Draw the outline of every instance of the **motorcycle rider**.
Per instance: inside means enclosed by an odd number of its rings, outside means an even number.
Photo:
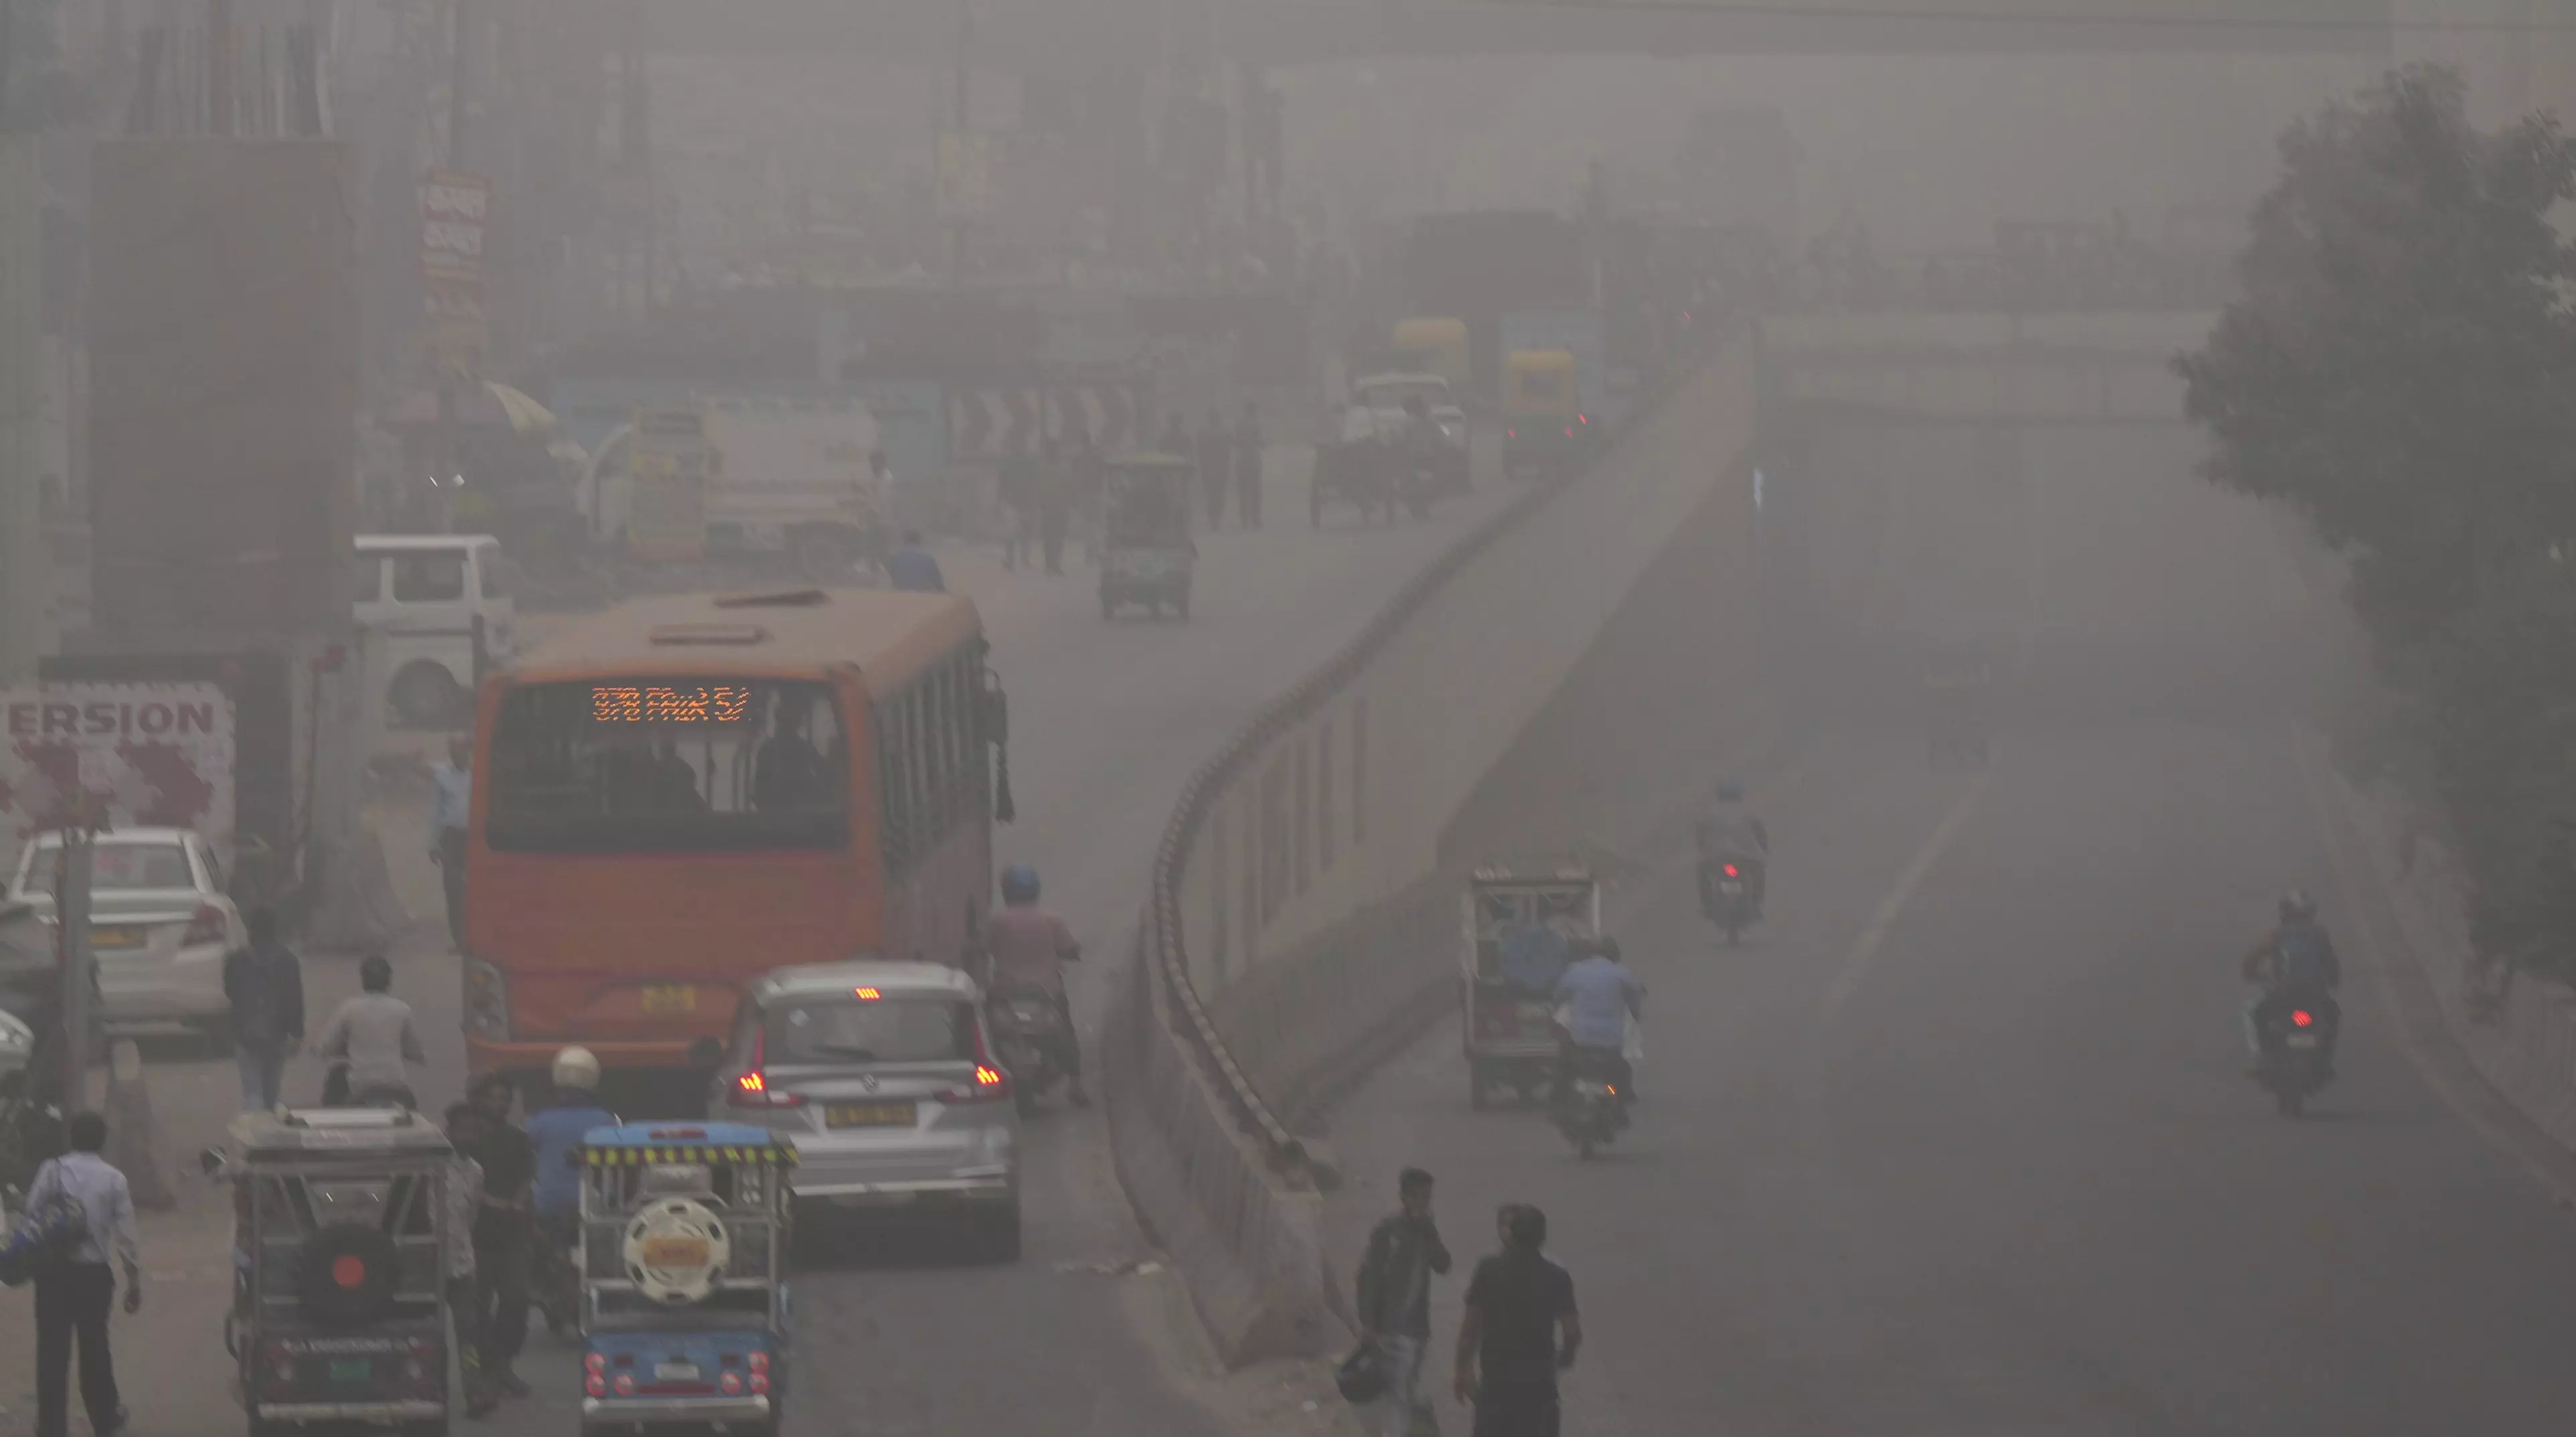
[[[598,1096],[602,1066],[588,1048],[569,1045],[558,1052],[551,1067],[553,1093],[546,1103],[529,1114],[524,1128],[536,1155],[532,1205],[538,1234],[531,1264],[532,1283],[539,1306],[554,1323],[578,1307],[579,1276],[572,1254],[578,1246],[581,1187],[580,1151],[585,1133],[595,1128],[616,1126],[619,1118],[601,1105]]]
[[[2340,1034],[2340,1008],[2333,994],[2341,979],[2340,961],[2329,934],[2317,918],[2316,901],[2302,891],[2293,890],[2280,898],[2277,925],[2243,956],[2239,967],[2245,982],[2263,984],[2265,991],[2246,1009],[2249,1037],[2259,1060],[2277,1058],[2281,1021],[2292,1008],[2306,1008],[2322,1020],[2320,1059],[2331,1072]]]
[[[1763,821],[1746,807],[1744,790],[1739,782],[1729,779],[1718,784],[1713,808],[1699,819],[1696,836],[1700,859],[1699,874],[1703,913],[1716,914],[1716,874],[1721,864],[1733,861],[1745,881],[1747,896],[1754,911],[1761,910],[1767,889],[1768,834]]]
[[[1077,1107],[1090,1106],[1081,1072],[1080,1052],[1064,984],[1062,964],[1081,960],[1081,951],[1065,922],[1039,904],[1041,885],[1037,871],[1025,864],[1013,864],[1000,876],[1004,907],[989,920],[984,937],[985,990],[989,998],[1022,991],[1040,991],[1051,997],[1060,1018],[1054,1033],[1047,1038],[1050,1049],[1067,1074],[1066,1098]]]
[[[1633,1072],[1625,1054],[1630,1018],[1641,1018],[1645,986],[1623,963],[1617,940],[1604,936],[1585,941],[1580,950],[1584,956],[1567,968],[1554,987],[1553,999],[1567,1014],[1560,1038],[1560,1058],[1553,1096],[1559,1104],[1570,1099],[1578,1068],[1588,1064],[1607,1069],[1618,1092],[1623,1112],[1632,1094]]]
[[[1402,404],[1406,418],[1401,437],[1401,450],[1407,476],[1430,487],[1437,474],[1442,447],[1447,441],[1445,433],[1430,415],[1427,400],[1417,393],[1406,398]]]

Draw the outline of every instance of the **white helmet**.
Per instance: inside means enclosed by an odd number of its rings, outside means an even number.
[[[600,1082],[601,1066],[596,1056],[585,1047],[568,1046],[557,1053],[552,1066],[552,1081],[558,1088],[596,1093]]]

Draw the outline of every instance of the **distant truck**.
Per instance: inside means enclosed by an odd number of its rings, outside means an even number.
[[[700,406],[707,457],[693,508],[702,527],[702,552],[711,557],[777,556],[807,577],[822,581],[844,574],[856,562],[881,559],[889,516],[870,458],[881,452],[877,421],[863,404],[783,404],[726,400]],[[610,434],[596,457],[586,499],[599,540],[620,551],[637,551],[637,428],[631,423]]]

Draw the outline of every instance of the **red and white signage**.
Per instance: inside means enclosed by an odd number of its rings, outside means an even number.
[[[17,841],[38,830],[61,825],[83,810],[104,815],[110,826],[183,827],[220,842],[233,828],[234,714],[231,701],[216,684],[71,683],[0,688],[0,840]]]
[[[482,260],[490,197],[490,182],[487,178],[442,171],[430,171],[422,187],[422,273],[426,280],[451,285],[479,285],[482,277]]]

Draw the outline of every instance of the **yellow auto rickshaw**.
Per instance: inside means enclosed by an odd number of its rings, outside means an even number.
[[[1454,392],[1465,393],[1471,381],[1471,353],[1468,327],[1456,318],[1414,318],[1401,321],[1394,329],[1391,346],[1399,358],[1398,368],[1413,368],[1444,377]]]
[[[1505,432],[1503,461],[1506,478],[1553,476],[1570,466],[1588,438],[1589,424],[1581,412],[1575,355],[1565,350],[1514,350],[1505,357],[1502,392],[1503,421]]]

